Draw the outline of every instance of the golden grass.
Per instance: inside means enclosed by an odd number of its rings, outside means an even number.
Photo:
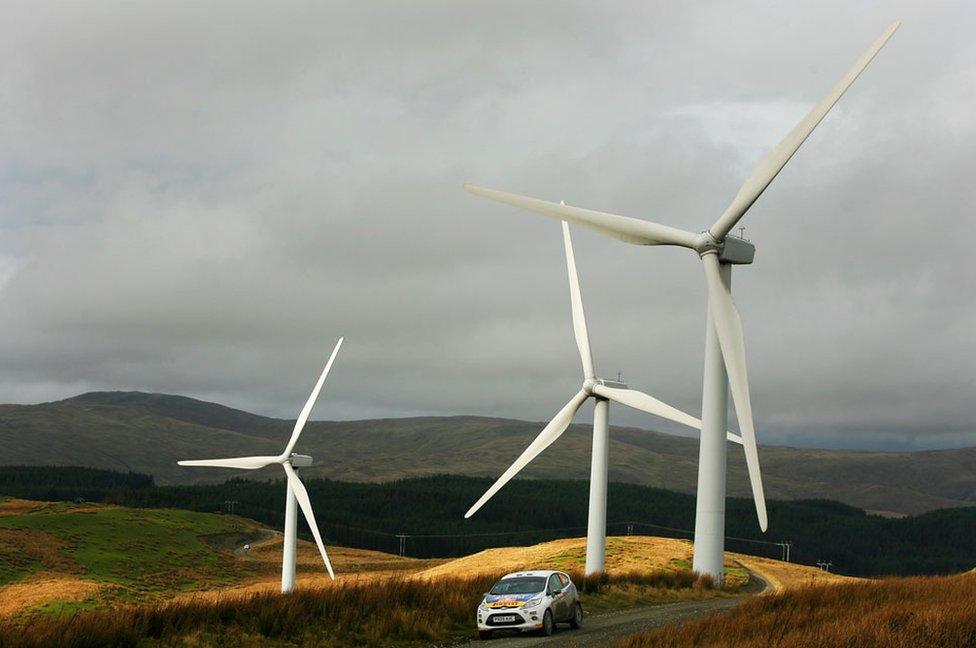
[[[813,585],[823,585],[844,583],[856,581],[862,579],[825,572],[817,567],[784,562],[772,559],[741,554],[728,554],[738,563],[762,576],[769,585],[770,592],[775,592]]]
[[[64,575],[40,573],[32,576],[29,580],[15,583],[0,588],[0,617],[16,615],[27,609],[49,603],[82,600],[97,593],[103,585],[68,575]]]
[[[569,570],[582,569],[585,562],[586,538],[571,538],[552,541],[529,546],[488,549],[469,556],[450,561],[422,572],[418,575],[425,577],[452,576],[469,576],[487,573],[502,574],[508,572],[535,568]],[[647,536],[612,536],[607,539],[606,569],[609,574],[627,572],[678,569],[678,564],[690,561],[692,554],[692,545],[689,541]]]
[[[718,648],[819,648],[823,646],[845,646],[862,648],[935,648],[976,645],[976,574],[968,573],[954,576],[863,580],[797,587],[772,595],[752,598],[727,613],[715,614],[677,625],[637,634],[619,642],[615,648]]]
[[[15,516],[26,514],[43,508],[49,505],[48,502],[29,500],[25,500],[14,498],[0,499],[0,517]]]
[[[334,546],[326,547],[336,575],[336,581],[332,581],[325,570],[321,557],[315,544],[300,539],[297,544],[296,563],[296,587],[303,590],[325,588],[340,584],[384,580],[398,576],[414,574],[443,563],[445,559],[419,559],[402,557],[378,551]],[[209,589],[180,593],[171,598],[176,601],[202,600],[213,601],[259,593],[274,593],[280,591],[280,578],[283,536],[277,531],[273,537],[250,544],[250,551],[234,551],[237,559],[253,564],[257,563],[262,573],[237,585],[216,589]]]
[[[447,562],[421,572],[421,577],[458,576],[470,576],[488,573],[500,574],[513,571],[537,568],[547,568],[567,570],[583,569],[585,561],[586,538],[570,538],[557,540],[530,546],[488,549],[472,555]],[[635,571],[674,570],[689,568],[692,562],[693,546],[691,541],[650,536],[612,536],[607,539],[606,571],[611,574]],[[819,568],[737,553],[726,553],[726,567],[742,566],[758,574],[769,583],[771,592],[814,584],[850,582],[857,579],[823,572]],[[726,577],[733,580],[741,576],[733,571]]]

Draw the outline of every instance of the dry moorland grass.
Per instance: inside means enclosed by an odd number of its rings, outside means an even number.
[[[22,515],[45,507],[50,503],[41,501],[25,500],[14,498],[5,498],[0,500],[0,517]]]
[[[735,561],[752,571],[761,575],[767,582],[771,592],[778,592],[799,587],[815,585],[827,585],[858,581],[858,578],[825,572],[817,567],[791,563],[787,563],[777,560],[743,554],[729,554]]]
[[[289,646],[378,646],[426,643],[474,637],[473,612],[483,593],[496,580],[494,575],[455,578],[419,579],[401,575],[381,580],[350,580],[325,588],[301,589],[287,595],[267,592],[209,600],[200,598],[102,610],[81,611],[58,617],[40,615],[18,621],[0,619],[0,648],[78,648],[90,646],[182,645]],[[688,570],[658,572],[638,573],[585,579],[579,574],[572,575],[582,590],[594,597],[620,586],[638,586],[656,590],[675,589],[707,594],[711,580],[698,578]]]
[[[570,538],[556,540],[529,546],[494,548],[454,560],[424,571],[419,575],[425,577],[452,576],[463,576],[487,573],[501,574],[514,571],[536,568],[547,568],[567,570],[583,569],[585,561],[586,538]],[[636,571],[675,570],[690,566],[692,547],[689,541],[649,536],[612,536],[607,538],[606,571],[611,574]]]
[[[65,602],[81,600],[93,595],[104,586],[100,584],[68,575],[42,573],[34,575],[27,582],[19,582],[0,588],[0,617],[15,615],[26,609],[53,602]]]
[[[475,554],[447,562],[419,573],[422,577],[463,576],[490,573],[496,574],[533,568],[582,569],[585,562],[586,538],[570,538],[557,540],[530,546],[488,549]],[[612,536],[607,539],[606,571],[611,574],[635,571],[673,570],[691,568],[693,548],[691,541],[650,536]],[[770,590],[775,591],[808,585],[849,582],[857,579],[824,572],[814,567],[743,554],[726,553],[726,567],[731,569],[726,578],[740,584],[745,582],[745,574],[733,568],[741,566],[759,574],[770,585]]]
[[[820,648],[824,646],[845,646],[871,648],[935,648],[976,645],[976,574],[967,573],[948,577],[898,578],[805,586],[771,595],[752,598],[728,612],[711,615],[678,625],[637,634],[618,643],[615,648],[687,648],[691,647],[772,648]]]
[[[359,582],[375,582],[416,573],[444,562],[444,559],[422,559],[406,558],[378,551],[332,546],[327,549],[336,574],[336,582],[330,579],[325,570],[317,547],[309,542],[299,539],[296,557],[296,587],[303,590],[324,588],[339,584]],[[214,602],[222,599],[260,593],[277,593],[280,589],[281,556],[283,540],[281,534],[276,532],[274,536],[251,544],[248,552],[234,551],[235,556],[240,560],[260,564],[261,574],[235,586],[177,594],[173,599],[179,601],[204,600]]]

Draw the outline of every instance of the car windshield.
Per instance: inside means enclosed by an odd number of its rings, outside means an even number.
[[[540,592],[545,588],[546,579],[541,577],[514,577],[500,580],[490,589],[490,594],[494,595],[517,594],[524,594]]]

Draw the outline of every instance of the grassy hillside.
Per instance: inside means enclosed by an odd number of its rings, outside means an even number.
[[[0,405],[0,444],[17,463],[40,465],[79,465],[150,473],[162,484],[219,482],[233,475],[230,471],[180,468],[177,459],[277,452],[286,440],[292,422],[264,417],[184,397],[132,392],[101,392],[43,405]],[[310,422],[303,436],[299,450],[328,460],[308,469],[305,474],[340,480],[374,482],[444,473],[486,477],[498,476],[538,432],[541,424],[514,420],[472,417],[430,417],[340,422]],[[780,499],[831,499],[869,510],[909,513],[976,504],[976,448],[906,453],[832,451],[766,446],[760,449],[767,493]],[[698,441],[640,429],[616,427],[612,429],[610,479],[685,492],[695,491]],[[530,478],[586,479],[591,428],[576,424],[523,473]],[[730,447],[729,495],[747,498],[749,489],[744,461],[737,447]],[[278,478],[278,471],[267,469],[246,475],[255,479]]]
[[[86,504],[28,502],[8,499],[0,502],[0,586],[12,586],[23,583],[26,588],[15,588],[1,595],[6,605],[13,605],[13,591],[29,597],[37,591],[37,582],[42,581],[55,590],[69,582],[74,587],[83,582],[91,586],[80,588],[92,596],[90,603],[105,600],[143,600],[161,593],[223,586],[238,582],[255,573],[252,566],[233,559],[230,553],[215,550],[213,541],[227,535],[244,535],[255,532],[260,525],[242,518],[168,509],[145,510]]]
[[[280,585],[281,535],[251,520],[235,516],[169,509],[144,509],[90,504],[56,503],[0,498],[0,616],[39,610],[49,612],[98,607],[121,602],[135,603],[170,598],[184,594],[194,597],[217,590],[245,592],[276,591]],[[330,547],[330,558],[343,578],[364,572],[391,573],[428,568],[435,562],[406,559],[374,551]],[[301,540],[297,557],[300,586],[324,585],[328,580],[316,548]],[[250,543],[251,551],[240,550],[245,543]]]
[[[950,577],[919,578],[853,582],[837,585],[804,587],[769,596],[756,597],[727,612],[635,635],[616,644],[615,648],[700,648],[704,647],[757,648],[819,648],[823,646],[855,646],[867,648],[935,648],[976,645],[976,574],[964,574]]]

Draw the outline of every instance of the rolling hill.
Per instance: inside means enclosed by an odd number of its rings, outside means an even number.
[[[0,497],[0,618],[32,610],[52,613],[110,606],[120,603],[144,603],[177,597],[198,598],[215,594],[279,591],[282,534],[247,518],[174,509],[147,509],[85,503],[35,501]],[[439,562],[410,559],[374,551],[332,546],[329,554],[342,580],[367,572],[374,575],[419,571]],[[330,584],[315,546],[301,539],[297,550],[298,583],[303,588]],[[249,552],[240,550],[245,543],[251,543]]]
[[[186,397],[136,392],[95,392],[56,402],[33,405],[0,405],[0,462],[7,465],[76,465],[151,473],[161,485],[220,482],[238,472],[180,468],[177,459],[277,452],[287,438],[293,422],[261,416]],[[492,477],[501,473],[541,428],[539,423],[505,419],[459,416],[308,423],[299,449],[313,455],[321,462],[305,471],[309,476],[348,481],[380,482],[407,477],[447,474]],[[940,508],[976,505],[976,448],[899,453],[802,449],[763,445],[760,451],[768,495],[778,499],[833,499],[868,510],[912,514]],[[698,441],[637,428],[612,428],[610,480],[653,486],[683,492],[695,492]],[[534,462],[524,473],[528,478],[587,479],[590,428],[583,424],[571,426],[562,439]],[[740,453],[730,448],[729,495],[749,496],[745,465]],[[256,479],[277,478],[279,472],[267,469],[246,475]]]

